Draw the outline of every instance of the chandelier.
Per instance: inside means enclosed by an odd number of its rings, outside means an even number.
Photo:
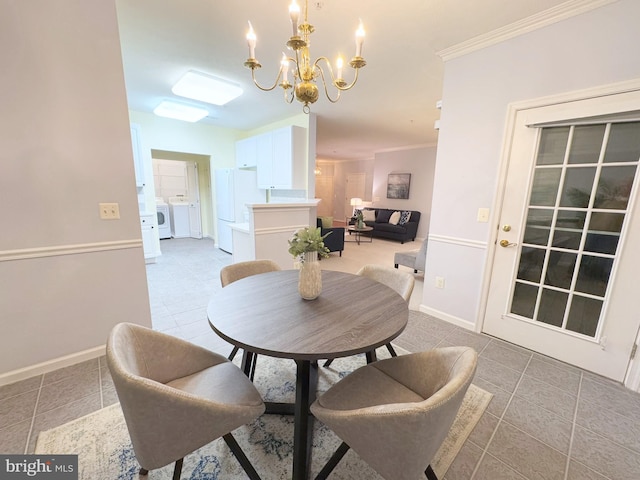
[[[355,75],[353,80],[349,85],[342,77],[344,61],[340,56],[337,60],[335,73],[328,58],[323,56],[312,62],[309,49],[309,37],[314,31],[314,26],[308,23],[308,0],[305,0],[304,21],[299,24],[300,8],[296,0],[292,0],[289,10],[292,27],[292,35],[286,44],[295,54],[295,58],[283,54],[278,74],[274,83],[271,87],[262,87],[256,79],[255,72],[261,65],[255,57],[256,36],[250,21],[247,37],[250,55],[244,66],[251,69],[253,82],[258,88],[264,91],[270,91],[279,86],[283,89],[285,101],[292,104],[294,97],[303,104],[303,111],[308,114],[310,110],[309,104],[315,103],[319,96],[319,89],[316,81],[321,81],[326,97],[330,102],[335,103],[339,100],[341,92],[351,89],[357,82],[359,69],[365,66],[367,61],[361,56],[365,33],[361,20],[355,36],[356,40],[356,53],[348,64],[355,69]],[[331,96],[328,86],[329,82],[336,90],[335,98]],[[292,84],[289,80],[289,71],[292,64]],[[327,73],[322,69],[321,62],[324,62]]]

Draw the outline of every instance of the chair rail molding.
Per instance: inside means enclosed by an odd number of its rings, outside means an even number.
[[[474,248],[482,249],[486,249],[488,246],[488,242],[467,239],[434,234],[429,234],[428,237],[429,242],[436,242],[456,245]]]
[[[0,262],[7,261],[41,258],[66,255],[70,255],[90,253],[114,250],[119,250],[135,248],[142,248],[143,244],[141,239],[131,239],[125,240],[79,244],[62,245],[0,251]]]

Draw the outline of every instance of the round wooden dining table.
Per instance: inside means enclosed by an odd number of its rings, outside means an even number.
[[[366,353],[368,362],[375,361],[375,349],[388,343],[403,331],[408,321],[408,304],[397,292],[382,284],[361,276],[341,272],[324,270],[322,274],[322,293],[317,299],[309,301],[301,298],[297,290],[298,270],[281,270],[247,277],[228,285],[213,296],[208,305],[207,314],[212,329],[221,337],[233,345],[244,349],[242,368],[248,375],[254,354],[293,359],[296,363],[296,396],[294,405],[268,402],[266,413],[294,414],[294,426],[293,480],[308,479],[311,451],[312,417],[309,410],[310,404],[314,401],[317,382],[317,360],[334,358]]]

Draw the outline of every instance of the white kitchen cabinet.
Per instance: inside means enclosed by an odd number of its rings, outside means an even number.
[[[136,186],[139,188],[144,188],[146,183],[143,159],[140,142],[140,127],[136,124],[131,124],[130,126],[133,154]]]
[[[262,135],[257,137],[257,176],[258,188],[273,189],[306,189],[305,177],[306,171],[305,165],[306,161],[306,141],[304,128],[296,126],[287,126]]]
[[[159,238],[156,217],[153,213],[144,213],[140,215],[142,237],[145,262],[148,263],[154,263],[156,257],[160,255],[159,248]]]
[[[257,166],[256,170],[257,176],[257,187],[266,189],[273,188],[273,164],[272,133],[270,132],[255,136],[257,149]]]
[[[255,168],[257,165],[257,155],[258,149],[256,136],[236,141],[236,167],[242,169]]]

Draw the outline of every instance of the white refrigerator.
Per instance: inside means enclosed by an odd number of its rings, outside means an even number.
[[[224,168],[215,170],[215,191],[217,218],[218,247],[225,252],[232,253],[232,233],[230,225],[234,223],[242,223],[246,221],[247,203],[264,203],[266,199],[266,190],[257,188],[256,170]]]

